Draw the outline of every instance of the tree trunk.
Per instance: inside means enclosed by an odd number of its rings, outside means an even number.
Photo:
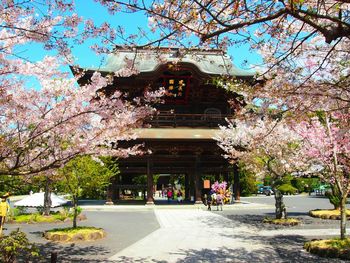
[[[345,193],[344,196],[342,196],[340,207],[340,213],[341,217],[340,224],[340,237],[341,239],[345,239],[346,233],[346,222],[347,218],[346,213],[346,206],[347,196]]]
[[[326,191],[325,195],[329,200],[332,205],[333,205],[335,210],[340,210],[341,203],[342,197],[342,195],[337,185],[331,185],[331,192],[327,191]]]
[[[239,168],[237,163],[233,164],[233,168],[234,182],[233,186],[234,196],[235,202],[240,202],[240,185]]]
[[[43,215],[45,216],[49,216],[50,214],[50,209],[52,204],[51,195],[51,190],[52,192],[51,185],[51,180],[48,178],[47,178],[45,186],[44,201],[44,206]]]
[[[78,210],[77,212],[78,204],[78,200],[77,196],[73,195],[73,210],[74,208],[73,215],[73,228],[76,228],[77,226],[77,220]]]
[[[279,190],[275,188],[274,190],[275,194],[275,213],[276,219],[283,219],[281,218],[287,219],[287,215],[285,205],[283,201],[283,195]]]

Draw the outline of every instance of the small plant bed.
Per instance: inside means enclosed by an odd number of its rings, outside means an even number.
[[[271,224],[287,226],[292,226],[299,225],[301,223],[300,220],[293,218],[281,219],[265,218],[263,221],[263,223],[267,223]]]
[[[350,260],[350,240],[349,238],[342,240],[338,238],[333,238],[335,239],[323,240],[315,240],[307,242],[304,245],[304,249],[305,249],[309,252],[317,255],[323,257],[338,258]]]
[[[106,232],[102,229],[101,228],[89,227],[78,227],[74,228],[71,227],[67,228],[60,228],[49,230],[44,233],[44,237],[49,240],[53,241],[64,242],[90,241],[92,241],[104,238],[106,236]]]
[[[318,209],[316,210],[311,210],[309,213],[310,216],[318,218],[325,219],[340,220],[340,210],[331,209],[325,210]],[[346,210],[347,218],[350,219],[350,210]]]
[[[64,222],[68,222],[72,221],[73,215],[58,212],[54,212],[49,215],[50,216],[45,216],[40,213],[23,214],[9,217],[9,223],[49,223]],[[77,220],[85,220],[87,216],[83,215],[79,215]]]

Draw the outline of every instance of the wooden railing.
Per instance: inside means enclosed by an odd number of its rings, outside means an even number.
[[[156,128],[163,127],[217,127],[218,125],[222,125],[226,124],[225,118],[229,118],[233,115],[213,114],[181,114],[169,112],[160,112],[146,121],[147,124],[151,124],[151,126]]]

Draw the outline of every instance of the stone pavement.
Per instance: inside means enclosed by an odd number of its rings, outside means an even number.
[[[37,242],[44,253],[46,263],[51,251],[57,251],[59,255],[59,262],[124,262],[128,263],[135,262],[174,262],[178,263],[187,262],[309,262],[344,262],[339,260],[317,257],[306,252],[301,248],[305,242],[313,238],[326,238],[331,235],[338,236],[339,227],[337,222],[310,218],[306,212],[310,208],[296,209],[291,216],[301,217],[303,225],[293,227],[278,227],[261,223],[264,217],[273,215],[274,208],[272,198],[250,198],[248,202],[224,206],[224,211],[216,211],[215,206],[212,212],[207,211],[205,205],[191,205],[165,204],[153,206],[135,205],[126,205],[108,206],[91,203],[83,206],[87,214],[88,220],[80,222],[79,225],[92,225],[106,229],[108,234],[106,238],[95,242],[66,244],[60,244],[45,241],[41,235],[42,231],[56,227],[62,227],[68,224],[44,224],[8,225],[9,231],[20,226],[28,235],[31,241]],[[315,199],[294,197],[289,199],[291,207],[298,206],[301,202],[305,203],[309,202],[311,207],[324,207],[321,199]]]
[[[155,213],[160,226],[160,228],[134,244],[126,248],[109,258],[110,261],[117,262],[226,262],[315,262],[329,262],[329,259],[322,259],[303,251],[299,244],[297,252],[294,246],[290,247],[294,250],[289,252],[287,248],[276,249],[275,243],[280,241],[275,236],[280,236],[286,230],[274,230],[272,235],[270,231],[263,232],[256,228],[245,225],[239,224],[218,214],[203,210],[165,209],[155,209]],[[309,235],[319,235],[318,230],[313,229],[311,233],[306,230],[296,234],[292,232],[288,234],[292,239],[299,238],[295,235],[311,234]],[[285,249],[285,256],[280,254]],[[332,262],[341,262],[334,259]]]

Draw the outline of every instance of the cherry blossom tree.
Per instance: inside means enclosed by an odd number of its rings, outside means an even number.
[[[96,72],[85,86],[78,87],[76,78],[72,78],[69,73],[62,70],[62,65],[73,64],[71,53],[71,44],[80,44],[89,38],[102,36],[108,28],[103,25],[99,27],[91,25],[91,21],[84,20],[75,13],[74,1],[50,0],[27,1],[1,0],[0,11],[0,138],[0,175],[9,175],[27,177],[33,175],[43,175],[48,176],[77,155],[106,155],[119,157],[142,153],[140,146],[124,149],[120,148],[118,142],[136,138],[132,128],[140,127],[144,118],[153,113],[152,102],[160,96],[163,92],[145,93],[143,98],[127,98],[117,90],[113,94],[105,95],[104,90],[110,83],[111,79],[102,76]],[[41,59],[32,59],[25,51],[34,47],[40,47],[46,56]],[[81,23],[84,27],[83,32],[78,30]]]
[[[323,166],[324,170],[322,174],[322,179],[335,186],[341,198],[340,207],[341,218],[340,229],[340,235],[343,240],[346,234],[346,204],[348,195],[350,191],[349,177],[350,175],[350,140],[349,123],[350,117],[348,113],[336,113],[330,114],[326,113],[318,118],[314,118],[310,121],[303,121],[298,125],[294,126],[296,130],[304,140],[302,152],[305,156],[312,159]]]
[[[62,66],[73,62],[70,56],[72,41],[80,43],[88,38],[95,32],[95,37],[103,31],[96,27],[88,29],[91,22],[85,21],[74,12],[74,1],[48,0],[30,1],[2,0],[0,7],[0,57],[1,61],[0,72],[0,106],[1,110],[0,125],[0,175],[23,175],[32,174],[59,167],[78,154],[99,155],[109,154],[119,156],[140,153],[138,147],[125,150],[119,149],[118,141],[136,138],[131,129],[142,125],[142,120],[154,111],[151,106],[153,100],[158,98],[163,92],[146,92],[143,98],[133,98],[125,99],[125,95],[118,91],[106,97],[103,90],[109,85],[111,80],[102,76],[97,72],[93,74],[88,84],[78,87],[75,78],[70,77],[69,73],[62,70]],[[40,44],[44,50],[51,50],[57,54],[33,61],[28,57],[20,54],[25,54],[24,50],[34,44]],[[82,22],[85,26],[84,31],[79,33],[78,26]]]
[[[286,218],[286,212],[282,194],[278,189],[278,184],[285,175],[300,171],[306,168],[309,163],[300,156],[300,137],[290,129],[288,123],[283,120],[275,120],[264,117],[264,119],[234,120],[228,120],[228,126],[220,126],[220,131],[215,138],[219,146],[223,149],[225,153],[224,157],[231,162],[243,162],[247,168],[259,177],[271,176],[272,180],[272,185],[275,195],[276,218],[279,219],[283,217]]]
[[[0,104],[1,110],[1,129],[2,139],[0,144],[1,158],[0,174],[7,175],[23,175],[41,172],[45,170],[59,167],[76,155],[80,154],[107,155],[105,154],[124,156],[130,153],[139,153],[137,148],[124,151],[118,148],[118,140],[129,140],[135,138],[131,128],[139,127],[145,117],[152,113],[152,107],[146,104],[142,106],[140,100],[132,101],[125,101],[121,93],[117,91],[111,96],[104,96],[99,90],[107,85],[106,79],[102,78],[99,73],[95,73],[90,83],[82,87],[74,87],[74,79],[69,80],[65,79],[42,80],[42,89],[38,91],[17,87],[3,91],[3,99]]]
[[[160,28],[172,33],[170,36],[178,37],[190,33],[194,34],[203,41],[209,40],[214,42],[216,37],[228,32],[239,33],[245,38],[251,37],[250,33],[245,29],[250,26],[271,26],[270,34],[279,34],[279,31],[285,22],[291,25],[297,21],[319,32],[324,38],[326,43],[330,43],[333,41],[343,37],[348,37],[350,34],[347,9],[349,4],[347,0],[322,1],[318,0],[314,1],[286,0],[276,1],[270,0],[266,1],[254,0],[247,1],[239,0],[226,0],[222,1],[212,0],[172,1],[168,0],[147,2],[143,1],[96,0],[107,7],[113,13],[120,11],[124,9],[130,12],[142,11],[148,13],[151,27]],[[274,25],[273,26],[273,22],[278,22]]]
[[[203,48],[219,47],[224,49],[242,44],[249,44],[252,49],[261,54],[264,63],[256,69],[263,80],[263,85],[257,85],[246,95],[250,97],[264,99],[264,104],[278,106],[300,112],[317,109],[321,106],[328,110],[334,110],[344,107],[349,107],[348,68],[349,54],[348,50],[350,33],[349,14],[349,2],[340,0],[323,1],[319,0],[311,1],[289,0],[269,1],[252,0],[248,1],[238,0],[223,1],[213,0],[172,1],[168,0],[143,1],[95,0],[106,7],[110,13],[116,15],[120,12],[126,12],[130,13],[141,12],[148,16],[150,33],[145,28],[140,29],[139,36],[145,36],[146,41],[138,44],[135,36],[123,37],[131,45],[151,46],[172,45],[183,47],[190,47],[197,46]],[[230,86],[235,89],[239,86]],[[118,30],[125,33],[125,30]]]

